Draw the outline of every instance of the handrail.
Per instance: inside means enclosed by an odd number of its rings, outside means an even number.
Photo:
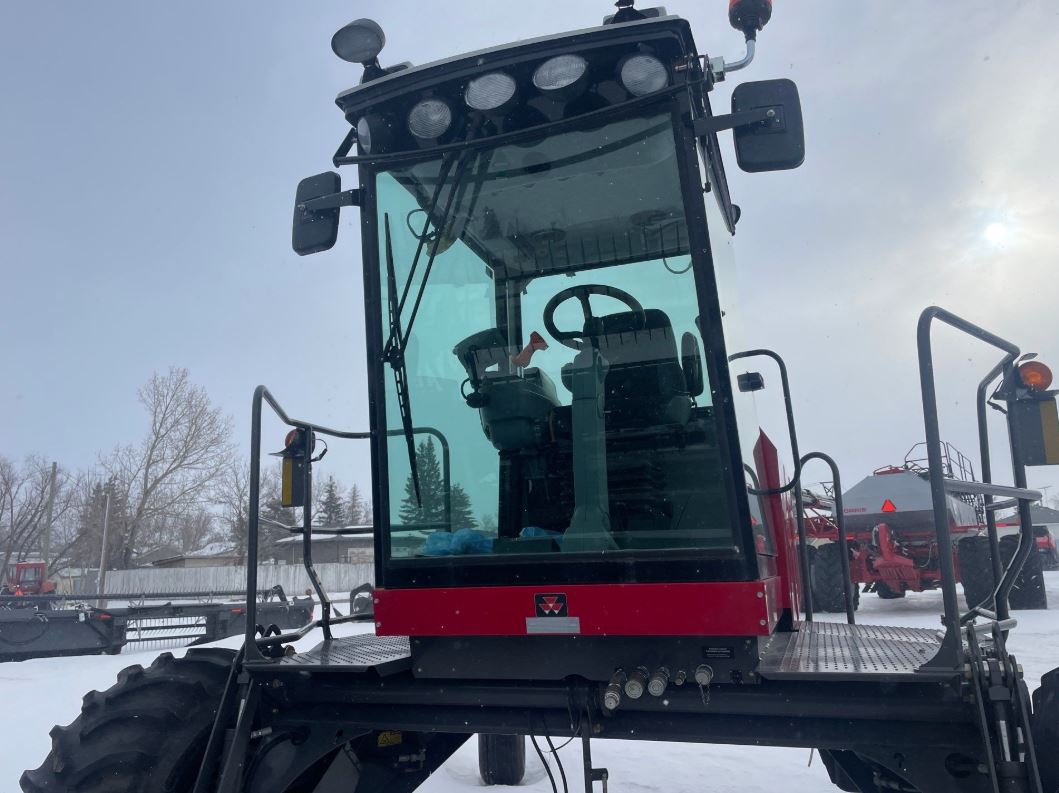
[[[802,465],[816,458],[828,465],[831,471],[834,490],[834,519],[838,532],[838,541],[840,548],[840,557],[843,579],[843,588],[845,609],[848,624],[855,624],[854,603],[854,597],[850,572],[848,539],[845,527],[840,473],[837,465],[833,458],[826,454],[818,451],[808,453],[802,457]],[[800,497],[797,502],[799,511],[804,509]]]
[[[780,373],[793,460],[795,469],[790,481],[787,485],[776,488],[767,488],[752,494],[757,495],[779,495],[790,491],[799,483],[801,470],[801,458],[798,448],[797,435],[793,412],[792,401],[786,364],[781,356],[772,350],[764,349],[754,349],[731,354],[728,359],[730,362],[740,359],[763,356],[771,358],[778,366]]]
[[[285,425],[341,439],[363,440],[373,438],[373,432],[339,430],[303,420],[291,418],[264,385],[259,385],[254,392],[252,402],[251,441],[247,551],[247,593],[257,590],[257,559],[259,550],[261,433],[262,403],[267,403]],[[349,621],[349,617],[331,620],[331,601],[324,590],[313,567],[311,543],[312,535],[318,533],[345,533],[340,530],[331,532],[314,530],[311,524],[311,510],[304,509],[302,527],[284,527],[303,535],[303,565],[320,600],[322,619],[312,623],[313,627],[322,627],[326,637],[330,639],[330,625]],[[429,434],[437,438],[442,450],[442,470],[445,483],[444,494],[445,518],[451,530],[451,462],[449,445],[445,436],[440,430],[427,426],[413,428],[413,434]],[[247,660],[263,660],[256,637],[256,603],[254,598],[247,597],[245,644]],[[306,493],[311,493],[311,464],[305,467]],[[385,436],[403,435],[403,428],[386,431]]]
[[[945,490],[954,493],[963,493],[975,495],[983,495],[1007,497],[1019,501],[1028,501],[1032,502],[1039,501],[1043,496],[1043,492],[1026,488],[1015,487],[990,483],[951,479],[945,478],[943,485]]]
[[[257,591],[257,560],[259,551],[261,435],[262,403],[266,402],[284,424],[337,438],[352,439],[370,439],[373,433],[338,430],[310,422],[291,418],[264,385],[259,385],[254,392],[252,402],[250,478],[249,489],[247,551],[247,594]],[[246,625],[244,637],[244,650],[247,660],[264,660],[256,641],[256,622],[257,606],[256,599],[248,596],[246,607]],[[306,532],[303,553],[303,562],[321,602],[322,620],[325,634],[329,634],[330,614],[330,603],[312,567],[310,534]],[[303,520],[307,523],[311,521],[311,510],[305,508]],[[312,468],[307,464],[305,474],[308,486]]]
[[[1021,352],[1016,345],[940,307],[930,306],[921,313],[917,328],[917,344],[922,402],[935,528],[941,569],[944,610],[943,621],[947,631],[937,654],[925,664],[923,668],[936,668],[963,669],[963,650],[960,630],[961,618],[957,596],[955,570],[942,463],[940,431],[931,339],[932,323],[936,319],[1007,354],[1006,360],[1014,360]],[[1016,480],[1016,487],[1025,487],[1025,482]]]
[[[1010,352],[994,366],[979,383],[976,393],[976,406],[979,441],[981,475],[983,482],[992,482],[990,443],[988,437],[987,406],[988,402],[987,395],[988,389],[997,378],[1003,376],[1015,360],[1018,355]],[[993,578],[992,597],[998,618],[1005,619],[1010,616],[1009,604],[1006,596],[996,602],[996,594],[1000,587],[1004,574],[999,544],[999,538],[995,516],[996,506],[990,493],[983,497],[984,516],[990,550],[990,561]],[[973,619],[974,610],[983,604],[968,604],[969,612],[961,620]]]
[[[317,433],[339,438],[350,439],[370,439],[373,433],[369,431],[348,431],[332,429],[321,425],[289,417],[265,386],[261,385],[255,390],[254,397],[255,403],[259,405],[259,400],[263,398],[272,408],[283,423],[293,427],[307,429]]]
[[[1010,617],[1009,596],[1015,580],[1033,547],[1032,524],[1028,503],[1017,495],[1012,499],[994,503],[993,494],[987,493],[982,495],[990,552],[990,560],[993,579],[993,587],[988,600],[978,604],[968,603],[969,611],[961,616],[961,623],[971,622],[986,604],[993,602],[998,620],[1005,621]],[[1019,353],[1010,351],[979,383],[976,394],[976,403],[982,478],[983,483],[992,483],[991,458],[987,421],[988,389],[1000,377],[1006,380],[1011,373]],[[1020,519],[1020,546],[1007,567],[1003,566],[995,515],[996,510],[1016,505]],[[1008,412],[1008,431],[1011,444],[1013,473],[1017,484],[1025,485],[1025,468],[1016,455],[1019,441],[1016,437],[1016,428]],[[1036,491],[1026,491],[1035,495],[1040,498]]]

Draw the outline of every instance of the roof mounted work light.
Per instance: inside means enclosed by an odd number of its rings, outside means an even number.
[[[385,45],[385,35],[380,25],[371,19],[362,18],[352,21],[337,31],[332,38],[331,46],[336,55],[347,62],[361,64],[365,67],[364,82],[373,79],[385,73],[378,61],[378,56]]]
[[[516,91],[516,81],[509,75],[502,72],[491,72],[472,79],[468,83],[464,92],[464,100],[471,109],[482,111],[496,111],[506,106],[514,98]]]
[[[452,123],[452,112],[447,103],[440,99],[423,99],[413,107],[409,113],[408,120],[409,129],[415,137],[425,141],[436,140],[447,132]]]
[[[621,63],[619,70],[620,79],[625,88],[634,96],[639,97],[653,93],[665,88],[669,81],[667,69],[660,59],[652,55],[640,53],[630,56]]]
[[[568,53],[548,59],[538,66],[531,79],[535,87],[547,95],[562,99],[570,98],[586,85],[587,79],[588,64],[585,58],[576,54]]]

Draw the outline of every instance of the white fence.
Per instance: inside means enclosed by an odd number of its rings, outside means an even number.
[[[180,592],[213,592],[246,590],[246,567],[223,567],[113,570],[106,574],[106,589],[108,593],[136,595],[145,593]],[[347,592],[364,583],[374,583],[374,567],[370,564],[322,563],[314,566],[326,591],[333,593]],[[302,564],[292,565],[262,565],[258,567],[258,590],[267,589],[279,584],[289,596],[301,594],[312,586]]]

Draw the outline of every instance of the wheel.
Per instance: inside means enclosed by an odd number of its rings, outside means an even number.
[[[1051,549],[1042,560],[1042,569],[1046,571],[1052,571],[1059,570],[1059,550]]]
[[[493,735],[479,734],[478,739],[479,769],[482,782],[487,785],[517,785],[522,781],[525,771],[526,752],[524,735]]]
[[[904,598],[907,590],[903,588],[897,590],[892,588],[884,582],[878,581],[875,585],[875,591],[880,599],[887,600]]]
[[[23,773],[20,783],[24,793],[172,793],[191,790],[220,703],[234,655],[229,649],[190,649],[184,658],[176,659],[169,653],[162,654],[147,670],[136,664],[119,673],[117,683],[105,692],[92,691],[84,697],[81,713],[69,726],[52,728],[52,750],[39,768]]]
[[[1059,754],[1054,750],[1059,743],[1059,668],[1042,675],[1040,687],[1032,694],[1032,716],[1031,725],[1043,789],[1049,793],[1059,790]]]
[[[1009,605],[1011,609],[1033,610],[1038,609],[1047,609],[1047,595],[1044,580],[1041,555],[1033,548],[1016,579],[1009,596]],[[1002,538],[1000,542],[1001,557],[1006,567],[1014,555],[1019,543],[1019,536],[1010,535]]]
[[[957,553],[961,583],[963,588],[968,609],[974,608],[988,601],[986,608],[992,609],[991,599],[995,584],[993,576],[989,538],[985,536],[974,536],[961,539],[957,545]]]
[[[814,611],[839,613],[845,611],[845,602],[842,565],[840,546],[837,541],[816,547],[816,553],[811,555],[810,576]],[[853,583],[852,588],[854,610],[859,606],[859,587]]]

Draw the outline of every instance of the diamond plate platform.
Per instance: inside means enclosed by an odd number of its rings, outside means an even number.
[[[762,677],[769,679],[812,679],[877,680],[915,678],[919,680],[935,675],[916,671],[933,657],[942,644],[937,630],[929,629],[814,622],[800,624],[797,633],[777,635],[761,660],[758,670]],[[951,672],[941,672],[945,676],[951,676]]]
[[[406,671],[411,668],[411,655],[408,637],[376,636],[372,633],[352,636],[326,640],[309,651],[254,665],[277,673],[298,671],[308,667],[313,671],[337,671],[355,673],[375,672],[383,676]]]

